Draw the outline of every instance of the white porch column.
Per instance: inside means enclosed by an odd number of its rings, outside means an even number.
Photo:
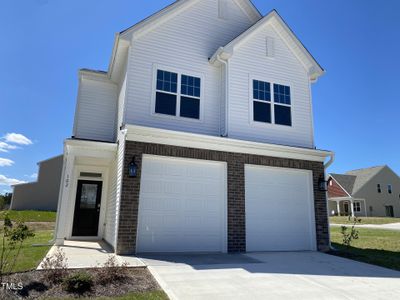
[[[66,231],[68,222],[67,223],[68,214],[68,210],[71,191],[72,186],[72,182],[74,162],[75,158],[74,155],[67,155],[66,159],[66,163],[63,176],[62,177],[63,181],[61,183],[62,193],[59,199],[60,203],[59,210],[57,213],[58,217],[57,223],[56,234],[55,233],[56,238],[55,245],[63,245],[65,239],[67,235]]]
[[[340,212],[341,214],[340,209],[340,201],[336,201],[337,206],[337,210],[338,216],[340,216]]]
[[[351,208],[351,216],[354,217],[355,216],[354,209],[354,203],[353,199],[350,200]]]
[[[365,213],[365,217],[368,217],[367,210],[366,201],[364,198],[364,205]]]

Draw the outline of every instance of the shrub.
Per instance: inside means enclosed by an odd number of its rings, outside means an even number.
[[[3,276],[11,273],[14,269],[15,265],[20,253],[22,246],[26,239],[34,236],[33,231],[29,229],[27,225],[22,222],[18,222],[14,225],[6,212],[4,216],[4,221],[0,235],[1,244],[0,249],[0,282],[3,282]]]
[[[355,227],[356,224],[361,223],[361,219],[355,217],[354,216],[352,228],[351,226],[349,233],[348,231],[348,227],[347,226],[343,226],[341,227],[341,231],[343,243],[348,249],[350,247],[353,240],[357,240],[359,237],[359,233],[357,229]]]
[[[129,271],[128,264],[125,262],[121,264],[118,263],[115,255],[110,255],[105,263],[101,266],[99,268],[97,271],[97,279],[98,283],[103,284],[118,280],[122,280],[127,278],[129,274]]]
[[[65,278],[63,282],[63,289],[68,292],[78,294],[83,294],[86,292],[90,291],[93,285],[93,282],[92,277],[89,273],[82,271],[79,272],[71,275]]]
[[[56,283],[60,282],[64,279],[67,274],[67,259],[65,256],[65,254],[62,249],[58,249],[53,255],[49,256],[46,257],[43,261],[41,266],[43,270],[43,278],[47,281],[54,283]]]

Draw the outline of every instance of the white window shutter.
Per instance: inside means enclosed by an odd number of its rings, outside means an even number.
[[[266,53],[267,57],[274,57],[275,55],[275,41],[273,37],[267,37],[266,40]]]

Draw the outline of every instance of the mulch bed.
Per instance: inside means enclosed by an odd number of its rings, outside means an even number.
[[[63,298],[70,297],[77,298],[104,297],[121,296],[133,292],[140,292],[159,291],[161,289],[150,273],[146,268],[130,268],[128,272],[128,276],[124,279],[113,282],[109,282],[105,284],[96,284],[96,273],[97,269],[73,270],[69,270],[68,273],[71,274],[81,271],[85,271],[92,275],[95,283],[91,291],[87,292],[83,295],[78,295],[69,293],[63,290],[62,284],[53,284],[42,280],[43,276],[43,271],[31,271],[23,273],[18,273],[10,275],[4,281],[18,284],[20,281],[23,285],[23,289],[12,291],[2,288],[0,291],[0,299],[5,299],[9,300],[16,299],[32,299]]]

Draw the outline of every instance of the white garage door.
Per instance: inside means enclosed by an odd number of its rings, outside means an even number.
[[[137,252],[226,252],[227,243],[226,230],[226,168],[224,163],[162,157],[145,155],[143,159],[139,208]]]
[[[246,241],[247,251],[283,251],[316,250],[314,207],[312,188],[312,172],[308,171],[258,166],[246,165],[245,169],[246,219]]]

